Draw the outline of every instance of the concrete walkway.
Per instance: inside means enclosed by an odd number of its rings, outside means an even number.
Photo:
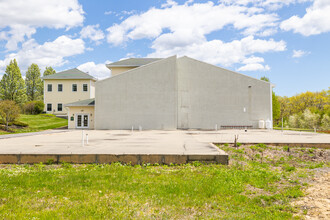
[[[0,135],[0,139],[4,139],[20,137],[31,136],[42,134],[48,134],[55,133],[68,132],[68,130],[67,129],[59,130],[61,129],[55,130],[56,129],[52,130],[48,130],[37,132],[21,133],[10,134],[4,135]]]

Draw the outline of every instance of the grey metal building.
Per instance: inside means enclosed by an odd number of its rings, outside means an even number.
[[[179,57],[174,56],[164,59],[131,59],[106,65],[114,74],[109,78],[96,82],[95,107],[95,129],[129,129],[142,127],[142,129],[165,129],[169,130],[182,129],[211,129],[229,127],[249,127],[258,128],[261,121],[272,121],[272,84],[238,73],[187,57]]]

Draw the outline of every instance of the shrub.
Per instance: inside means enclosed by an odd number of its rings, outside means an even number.
[[[26,114],[33,114],[34,110],[34,102],[32,101],[25,103],[23,107],[23,112]]]
[[[299,116],[296,114],[292,115],[289,117],[289,119],[288,123],[289,127],[294,128],[298,128],[300,127],[299,120]]]
[[[35,105],[34,108],[35,114],[41,114],[43,112],[44,108],[44,103],[41,101],[35,101]]]
[[[41,101],[29,101],[31,102],[27,102],[23,107],[24,113],[27,114],[38,114],[42,113],[42,112],[44,108],[44,103]]]
[[[330,119],[329,115],[325,114],[324,115],[321,121],[321,126],[323,130],[330,130]]]
[[[3,100],[5,101],[0,101],[0,116],[6,127],[5,128],[8,132],[8,128],[9,124],[19,118],[20,109],[18,105],[13,101],[7,100]]]
[[[310,129],[316,128],[318,126],[319,118],[320,120],[320,115],[315,113],[313,113],[308,109],[306,109],[303,113],[302,118],[300,120],[301,128],[305,128]]]
[[[294,128],[298,128],[313,129],[318,127],[320,123],[320,115],[316,113],[311,112],[309,109],[307,109],[301,114],[295,114],[290,116],[289,119],[289,127]],[[325,120],[326,122],[326,119]]]

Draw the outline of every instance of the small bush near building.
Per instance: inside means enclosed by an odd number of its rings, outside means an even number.
[[[42,112],[44,108],[44,103],[41,101],[32,101],[28,102],[24,105],[23,110],[25,114],[30,114],[34,115],[42,113]]]

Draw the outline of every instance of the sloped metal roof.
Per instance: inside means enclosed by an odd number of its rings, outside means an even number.
[[[109,68],[114,67],[137,67],[145,65],[162,59],[163,58],[130,58],[128,59],[127,59],[119,61],[105,65]]]
[[[94,106],[95,104],[95,98],[93,98],[91,99],[82,100],[75,102],[66,104],[64,105],[69,107],[72,106]]]
[[[96,78],[76,68],[72,69],[71,69],[64,71],[60,72],[50,75],[42,77],[42,79],[87,79],[96,80]]]

